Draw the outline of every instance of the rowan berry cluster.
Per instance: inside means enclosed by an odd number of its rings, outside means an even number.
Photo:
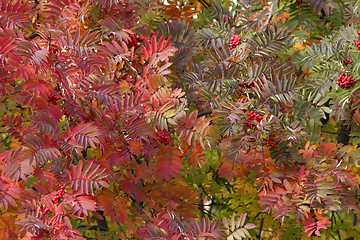
[[[264,140],[264,145],[267,146],[271,147],[275,147],[276,144],[278,144],[278,141],[274,139],[275,135],[273,133],[269,135],[271,136],[265,141]]]
[[[252,110],[248,115],[247,121],[256,120],[257,122],[261,122],[261,121],[263,118],[260,114],[254,113]]]
[[[299,7],[301,5],[302,1],[303,0],[296,0],[296,3]]]
[[[346,66],[350,64],[351,65],[353,65],[353,63],[351,59],[347,59],[343,61],[345,62],[344,63]]]
[[[243,83],[244,87],[249,88],[251,88],[255,86],[255,85],[254,81],[249,82],[251,83],[244,83],[244,85]]]
[[[247,98],[246,97],[238,99],[238,102],[244,103],[245,102]]]
[[[143,41],[143,38],[139,36],[135,36],[137,37],[135,39],[134,35],[130,35],[130,41],[128,42],[128,46],[129,48],[133,47],[138,48],[140,45],[140,43],[138,43]]]
[[[52,95],[48,98],[48,102],[53,103],[55,105],[57,105],[57,101],[60,100],[60,97],[53,95]]]
[[[351,75],[347,78],[345,75],[345,73],[341,73],[341,74],[337,80],[337,84],[342,88],[344,89],[353,87],[354,86],[356,82],[354,81],[352,76]]]
[[[52,45],[51,45],[49,49],[49,53],[55,55],[56,55],[60,52],[59,49]]]
[[[355,45],[360,51],[360,41],[355,41]]]
[[[54,198],[54,202],[56,203],[59,203],[61,198],[63,197],[64,193],[65,186],[61,185],[59,186],[60,188],[57,192]]]
[[[256,120],[258,122],[262,122],[260,121],[264,118],[259,114],[255,113],[252,111],[250,112],[249,112],[248,116],[247,121],[251,121]],[[254,126],[254,124],[245,123],[245,126],[248,128],[250,128]]]
[[[241,41],[241,37],[240,37],[237,35],[233,35],[231,38],[230,44],[230,48],[233,49],[237,47],[239,45]]]
[[[169,144],[169,136],[167,136],[165,132],[161,131],[159,132],[161,133],[156,132],[155,134],[156,136],[162,144],[167,145]]]
[[[249,112],[247,120],[249,122],[254,120],[258,122],[262,122],[261,121],[263,118],[260,114],[256,113],[253,112],[255,111],[250,111],[252,112]],[[253,124],[245,123],[245,126],[249,128],[253,127],[255,125]]]

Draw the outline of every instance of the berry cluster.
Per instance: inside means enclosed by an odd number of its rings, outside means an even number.
[[[52,95],[48,98],[48,102],[50,103],[54,103],[52,104],[57,105],[57,101],[60,100],[60,97],[53,95]]]
[[[238,102],[244,103],[245,102],[247,98],[245,97],[244,98],[240,98],[239,97]]]
[[[355,45],[360,51],[360,41],[355,41]]]
[[[60,52],[59,49],[58,50],[55,46],[51,45],[49,49],[49,53],[55,55],[56,55]]]
[[[135,39],[134,35],[130,35],[130,41],[128,42],[128,46],[129,48],[133,47],[138,48],[140,45],[140,43],[138,43],[143,41],[143,38],[139,36],[135,36],[137,37]]]
[[[275,144],[278,144],[278,141],[274,139],[274,135],[275,136],[273,133],[269,135],[271,136],[265,141],[264,140],[264,145],[270,147],[275,147]]]
[[[55,203],[59,203],[61,198],[63,197],[64,193],[65,186],[61,185],[59,186],[60,188],[57,192],[54,198]]]
[[[160,133],[156,132],[155,134],[156,136],[162,144],[167,145],[169,144],[169,136],[167,136],[165,132],[161,131]]]
[[[346,66],[350,64],[351,65],[353,65],[353,63],[351,59],[347,59],[343,61],[345,62],[344,63]]]
[[[337,84],[342,88],[344,89],[353,87],[354,86],[356,82],[354,81],[352,76],[351,75],[347,78],[345,77],[345,73],[341,73],[341,74],[337,80]]]
[[[248,115],[247,121],[257,120],[255,121],[260,122],[261,122],[261,121],[263,118],[260,114],[254,113],[252,110]],[[255,125],[253,124],[245,123],[245,125],[247,128],[251,128]]]
[[[358,36],[360,36],[360,30],[357,32]]]
[[[241,41],[241,37],[240,37],[237,35],[233,35],[231,38],[230,44],[230,48],[233,49],[237,47],[239,45]]]
[[[254,113],[252,110],[248,115],[247,121],[256,120],[258,122],[260,122],[263,118],[260,114]]]
[[[243,87],[250,88],[251,88],[255,86],[254,82],[252,80],[250,83],[246,83],[242,84],[245,86]]]
[[[296,3],[299,7],[302,3],[302,0],[296,0]]]

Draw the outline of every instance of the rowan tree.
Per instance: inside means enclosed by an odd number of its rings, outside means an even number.
[[[224,0],[211,2],[190,0],[0,0],[0,109],[1,113],[0,154],[0,239],[299,239],[357,239],[360,230],[357,224],[360,149],[356,146],[360,142],[359,43],[360,4],[356,1],[305,0],[301,1]]]

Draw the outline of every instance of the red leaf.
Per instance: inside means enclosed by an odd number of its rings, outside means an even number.
[[[229,182],[233,177],[233,164],[228,162],[224,162],[226,163],[223,163],[220,167],[218,171],[219,172],[219,176],[222,177],[226,177],[226,178]]]
[[[103,189],[98,195],[98,199],[101,204],[103,209],[104,209],[104,215],[106,216],[110,216],[112,224],[113,223],[115,222],[114,208],[113,210],[115,200],[115,196],[110,190],[106,189]]]
[[[123,224],[125,223],[127,218],[128,218],[128,214],[126,210],[126,202],[122,199],[118,198],[115,203],[114,212],[117,220],[119,224]]]

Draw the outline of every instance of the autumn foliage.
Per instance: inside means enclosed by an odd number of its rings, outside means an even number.
[[[0,102],[1,119],[0,148],[0,239],[272,239],[314,239],[320,235],[328,239],[356,239],[360,233],[357,224],[360,152],[357,146],[360,142],[359,41],[360,5],[355,1],[336,3],[323,0],[293,1],[228,1],[96,0],[0,0]]]

